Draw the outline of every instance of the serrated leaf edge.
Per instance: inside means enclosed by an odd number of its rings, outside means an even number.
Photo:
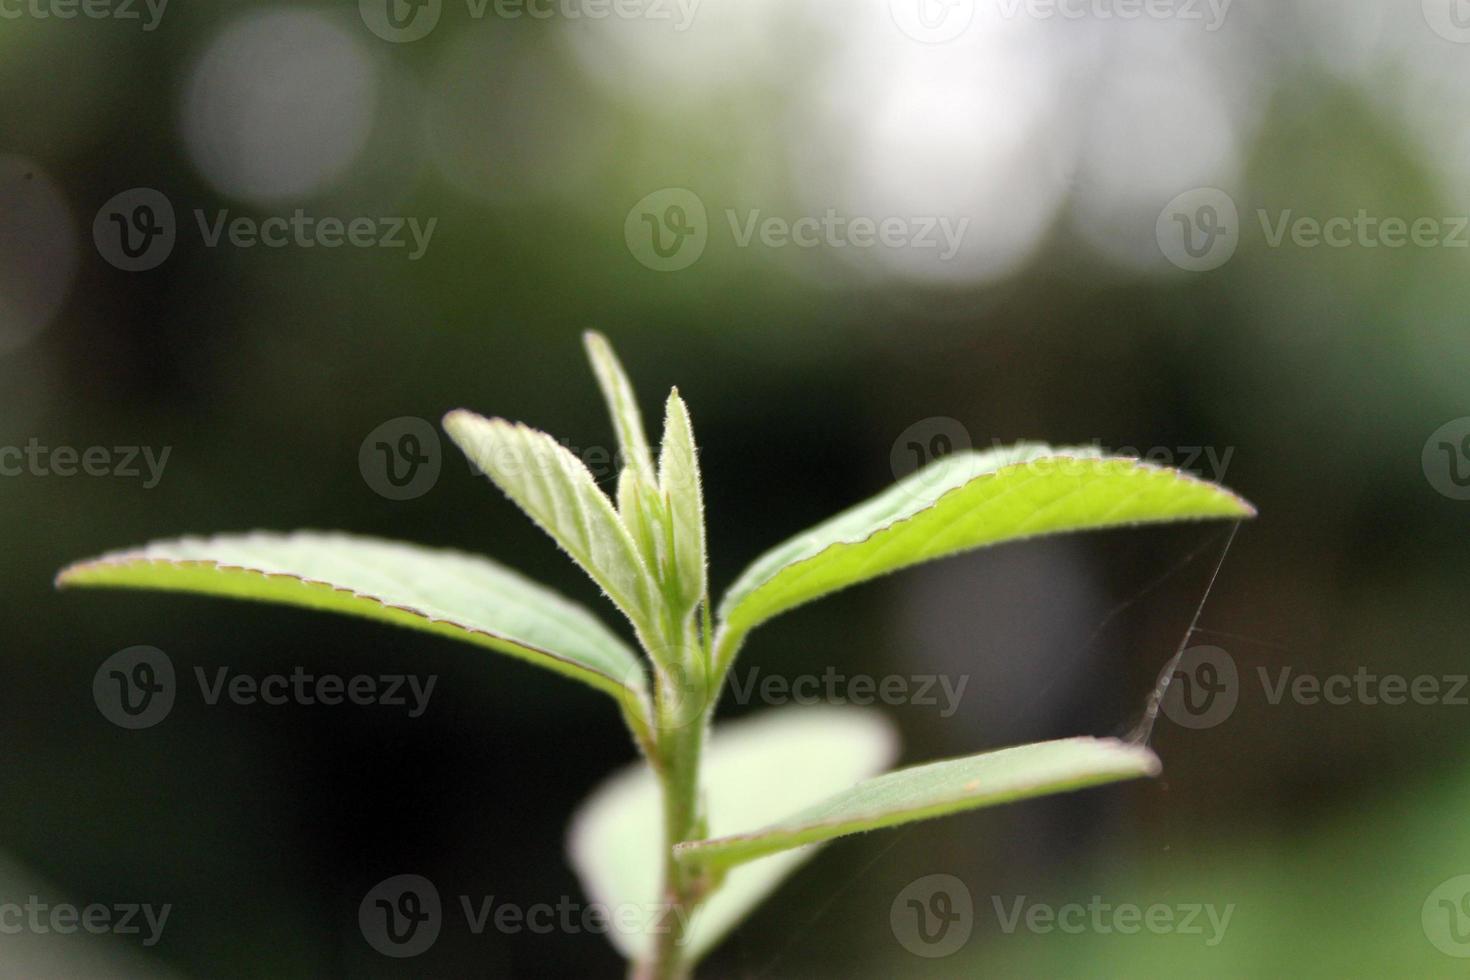
[[[857,547],[931,511],[947,498],[985,480],[997,478],[1011,470],[1033,467],[1040,463],[1061,461],[1091,463],[1131,463],[1130,469],[1169,473],[1180,481],[1209,489],[1238,504],[1242,511],[1237,519],[1251,519],[1257,515],[1256,508],[1241,496],[1228,488],[1171,467],[1161,466],[1131,457],[1089,457],[1060,454],[1041,457],[1007,465],[977,476],[943,493],[920,510],[875,529],[863,537],[832,542],[816,553],[781,566],[745,592],[734,605],[730,605],[730,591],[721,601],[719,612],[722,623],[730,622],[732,613],[741,605],[753,598],[780,575],[813,562],[835,549]],[[1020,534],[995,544],[1029,540],[1044,536],[1050,532]],[[1179,522],[1219,519],[1224,517],[1179,517]],[[1028,484],[1022,484],[1006,492],[1011,494]],[[896,568],[880,574],[885,575],[904,569]],[[1123,526],[1160,522],[1146,521]]]
[[[782,833],[779,822],[757,830],[716,838],[676,843],[672,850],[677,860],[700,860],[713,853],[718,864],[720,852],[731,845],[757,842],[772,836],[798,836],[814,831],[838,830],[827,839],[913,822],[964,811],[963,804],[975,798],[964,794],[949,797],[911,811],[873,811],[838,820],[816,821]],[[1146,747],[1113,739],[1084,737],[1008,747],[1014,749],[1036,746],[1086,742],[1122,750],[1137,757],[1142,765],[1136,776],[1153,778],[1162,772],[1162,764],[1157,755]],[[1054,793],[1078,790],[1113,781],[1118,778],[1109,775],[1098,777],[1082,776],[1081,781],[1061,786]],[[1033,786],[1019,788],[1003,796],[987,800],[979,809],[1025,799]],[[927,766],[969,759],[973,756],[957,756],[948,759],[932,760],[880,774],[873,779]],[[793,844],[762,853],[750,860],[809,844],[825,844],[826,839]],[[897,815],[905,818],[891,823],[884,822]],[[972,782],[966,787],[977,791],[979,787]],[[738,859],[729,863],[737,865],[746,861]]]
[[[627,678],[618,678],[545,648],[451,618],[435,616],[419,608],[392,602],[380,596],[359,591],[327,581],[288,572],[275,571],[206,559],[173,559],[148,556],[136,551],[121,551],[73,563],[60,570],[55,577],[53,585],[59,589],[85,584],[73,580],[90,570],[147,565],[163,565],[181,568],[209,568],[222,573],[238,572],[291,580],[308,587],[319,587],[372,602],[384,608],[416,616],[430,623],[446,625],[468,634],[483,636],[544,656],[576,672],[596,678],[595,685],[614,694],[625,692],[642,696],[645,687],[630,685]],[[177,539],[180,543],[208,543],[209,538],[192,537]],[[438,549],[443,553],[469,558],[478,557],[466,552]]]

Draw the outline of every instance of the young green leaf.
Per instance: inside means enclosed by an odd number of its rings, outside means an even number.
[[[702,492],[696,448],[687,407],[676,389],[669,394],[659,466],[659,486],[665,501],[669,525],[671,564],[665,575],[680,603],[680,611],[693,608],[706,594],[706,543]]]
[[[667,540],[663,527],[667,518],[655,487],[634,467],[625,467],[619,474],[616,497],[618,514],[628,529],[647,568],[654,574],[666,565]]]
[[[890,766],[898,748],[895,735],[881,714],[848,707],[785,708],[714,728],[705,751],[703,785],[713,832],[729,833],[766,824]],[[585,802],[568,830],[569,857],[591,899],[615,909],[632,908],[650,910],[644,930],[612,930],[608,936],[627,958],[641,960],[651,944],[665,847],[661,832],[661,797],[659,783],[647,766],[638,765],[610,777]],[[800,848],[734,869],[693,915],[685,943],[690,962],[707,952],[814,852]]]
[[[652,457],[633,387],[626,373],[607,339],[599,332],[589,331],[583,334],[585,348],[612,418],[625,465],[634,469],[649,481],[653,479]]]
[[[698,861],[710,868],[730,867],[791,849],[843,836],[968,810],[1122,780],[1157,775],[1161,765],[1149,748],[1109,739],[1073,738],[1011,748],[902,769],[867,780],[783,820],[757,830],[676,845],[675,854],[682,861]]]
[[[1101,458],[1084,450],[1060,450],[1035,443],[1010,448],[949,456],[921,469],[877,496],[789,540],[756,560],[729,590],[721,606],[721,616],[737,640],[758,624],[815,598],[918,563],[1001,542],[1047,534],[1146,523],[1217,518],[1248,518],[1256,512],[1247,502],[1225,489],[1176,471],[1126,459]]]
[[[264,601],[354,615],[439,634],[498,650],[577,679],[622,698],[641,694],[643,686],[639,658],[586,609],[484,557],[332,532],[252,533],[158,542],[76,563],[58,573],[57,586],[95,586],[178,591]]]
[[[653,619],[653,581],[625,524],[583,463],[548,434],[500,419],[487,419],[466,410],[454,410],[444,417],[444,427],[454,441],[491,480],[557,542],[592,578],[640,630]]]

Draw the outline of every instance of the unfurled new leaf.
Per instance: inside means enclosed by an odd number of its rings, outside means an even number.
[[[768,824],[885,769],[895,758],[898,739],[880,713],[849,707],[822,706],[780,709],[714,728],[705,751],[702,784],[713,834],[731,834]],[[581,807],[568,833],[570,859],[591,899],[612,908],[648,910],[650,919],[641,930],[612,930],[608,938],[630,959],[641,960],[652,944],[651,928],[661,924],[661,877],[666,849],[661,826],[662,801],[658,780],[647,766],[637,765],[615,775],[603,783]],[[685,948],[691,962],[701,957],[815,851],[808,848],[789,851],[733,869],[718,888],[693,914]]]
[[[721,616],[737,636],[787,610],[824,595],[917,563],[1000,542],[1054,533],[1158,522],[1254,516],[1253,507],[1230,491],[1177,471],[1126,459],[1102,458],[1086,450],[1067,450],[1029,444],[986,452],[954,454],[921,469],[877,496],[793,538],[760,557],[729,590],[721,606]]]
[[[445,416],[444,425],[451,438],[492,481],[556,541],[598,583],[616,605],[641,629],[653,616],[652,579],[629,532],[585,465],[548,434],[500,419],[487,419],[466,410],[456,410]]]
[[[675,389],[669,396],[659,464],[659,485],[667,513],[671,566],[666,572],[666,578],[680,603],[679,612],[693,608],[706,594],[706,542],[702,490],[696,448],[687,407]]]
[[[435,633],[498,650],[580,680],[620,697],[642,690],[640,659],[597,619],[579,605],[487,559],[473,555],[339,533],[301,532],[290,534],[256,533],[165,541],[76,563],[57,575],[58,586],[94,586],[178,591],[264,601],[343,613]]]
[[[600,333],[589,331],[583,334],[585,348],[612,418],[625,466],[634,469],[651,483],[654,474],[651,453],[632,384],[607,339]]]
[[[791,849],[851,834],[1009,802],[1132,778],[1156,775],[1160,767],[1157,757],[1145,747],[1109,739],[1075,738],[1022,746],[907,768],[872,778],[768,826],[742,833],[677,844],[674,852],[681,861],[696,861],[708,868],[730,867]]]

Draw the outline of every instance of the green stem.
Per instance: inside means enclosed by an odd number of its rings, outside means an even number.
[[[662,903],[650,957],[634,969],[635,980],[686,980],[692,969],[685,956],[686,928],[709,887],[700,869],[686,867],[673,859],[673,844],[703,836],[705,819],[701,809],[699,772],[702,751],[713,699],[703,695],[709,674],[703,645],[692,630],[684,633],[682,665],[685,675],[676,679],[660,671],[657,698],[659,763],[654,767],[663,789],[664,842]]]

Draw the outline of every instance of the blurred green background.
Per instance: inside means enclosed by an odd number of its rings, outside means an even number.
[[[1159,720],[1163,778],[977,813],[829,846],[709,959],[709,976],[1456,976],[1470,953],[1431,893],[1470,870],[1468,705],[1272,703],[1258,674],[1464,676],[1467,502],[1455,479],[1470,463],[1470,249],[1469,39],[1457,0],[1354,5],[1236,0],[1216,22],[1209,6],[1180,3],[1134,18],[1099,0],[1074,19],[1041,4],[716,0],[598,18],[574,0],[539,18],[454,2],[394,8],[433,29],[410,41],[365,3],[168,5],[159,16],[60,19],[57,0],[27,0],[0,23],[0,447],[169,447],[161,480],[21,471],[0,478],[8,622],[0,649],[0,901],[172,903],[164,938],[0,935],[3,976],[615,976],[622,966],[602,936],[446,930],[430,952],[405,962],[378,956],[357,932],[357,902],[390,874],[425,874],[442,892],[528,904],[581,896],[561,842],[576,802],[633,753],[611,708],[594,693],[485,651],[347,619],[183,597],[53,592],[52,574],[68,561],[163,536],[256,528],[326,527],[485,552],[595,607],[597,590],[443,441],[440,477],[414,500],[388,500],[358,464],[364,439],[387,421],[467,407],[536,424],[589,454],[613,441],[577,336],[591,326],[613,338],[652,414],[672,383],[689,401],[702,451],[717,588],[768,546],[894,481],[911,442],[1037,439],[1135,449],[1227,483],[1261,509],[1237,537],[1192,641],[1224,648],[1239,670],[1238,706],[1221,724],[1198,730]],[[1039,738],[1129,732],[1200,599],[1226,530],[1204,525],[1017,544],[922,568],[796,611],[753,636],[740,665],[767,673],[968,676],[966,695],[951,718],[918,704],[889,707],[909,763]],[[180,670],[438,675],[423,717],[381,707],[211,706],[185,695],[164,723],[142,732],[114,728],[93,704],[92,676],[106,656],[139,643],[164,649]],[[996,905],[1087,903],[1234,906],[1224,935],[1004,930]],[[198,219],[291,217],[435,221],[427,248],[211,245]],[[892,906],[911,881],[953,874],[974,897],[973,935],[951,956],[917,956],[898,939]],[[808,247],[741,237],[751,221],[825,216],[966,223],[958,248],[858,244],[841,232]],[[174,247],[145,270],[121,269],[109,203],[136,187],[162,194],[174,211]],[[1280,220],[1431,219],[1439,242],[1310,244],[1310,232],[1271,241]],[[667,261],[651,251],[650,226],[672,235],[681,215],[697,229]],[[1227,232],[1181,254],[1171,231]]]

